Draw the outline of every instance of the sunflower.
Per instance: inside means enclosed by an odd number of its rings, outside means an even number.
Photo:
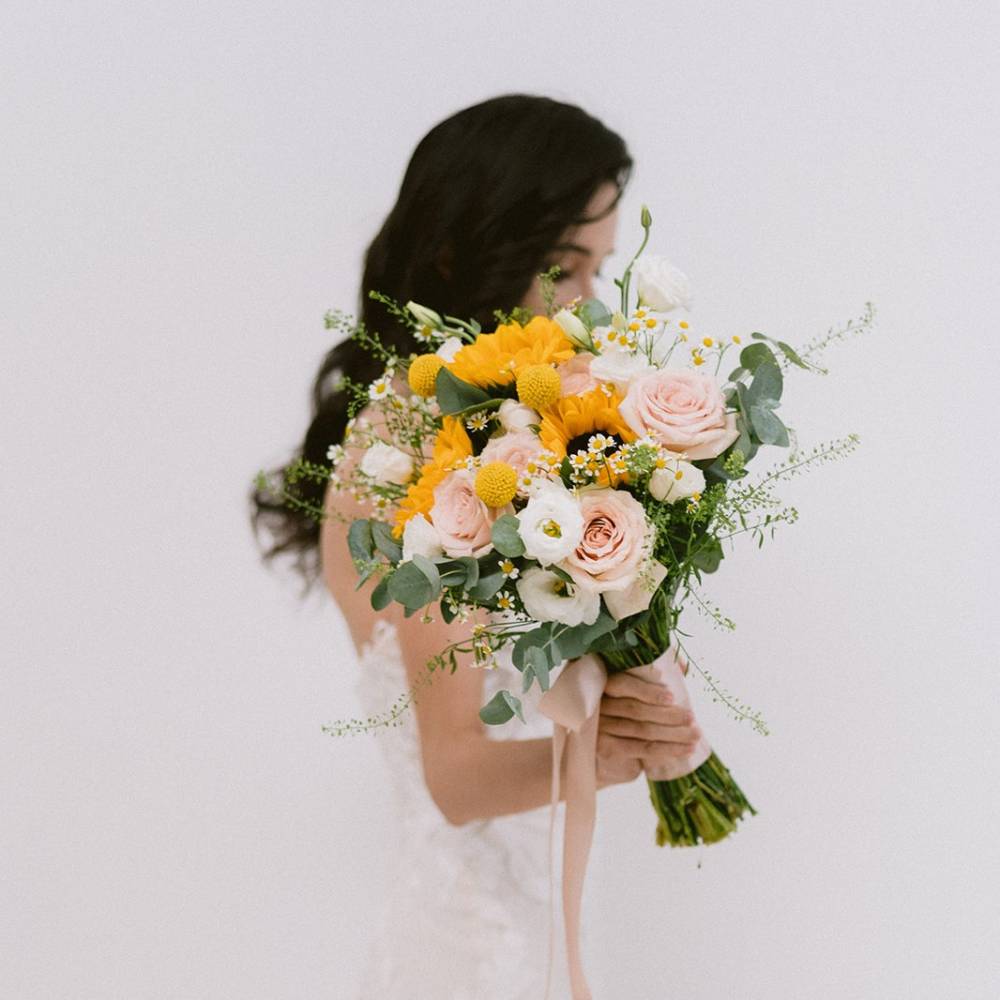
[[[599,432],[615,436],[623,443],[634,441],[636,436],[624,421],[618,409],[622,398],[613,393],[609,396],[600,388],[580,395],[563,397],[552,406],[543,411],[539,432],[539,436],[544,449],[560,457],[566,456],[570,445],[586,450],[589,435]]]
[[[575,354],[574,345],[556,322],[543,316],[534,316],[525,327],[517,323],[503,324],[493,333],[479,335],[474,342],[461,348],[447,367],[456,377],[471,384],[482,387],[507,385],[513,381],[518,370],[528,365],[537,364],[549,365],[568,360]]]
[[[435,439],[431,460],[422,466],[418,481],[409,487],[407,494],[400,502],[396,513],[393,533],[396,538],[401,536],[406,523],[412,517],[419,514],[428,514],[433,506],[433,491],[453,469],[473,454],[472,442],[460,419],[447,415],[442,418],[442,427]]]

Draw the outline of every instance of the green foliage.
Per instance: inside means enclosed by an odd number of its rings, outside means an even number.
[[[496,309],[492,312],[498,325],[502,325],[516,323],[523,326],[528,324],[532,318],[532,311],[522,306],[517,306],[506,313],[500,309]]]
[[[576,310],[576,314],[590,331],[597,327],[607,326],[611,324],[612,318],[611,311],[598,299],[587,299]]]
[[[556,280],[561,272],[559,265],[553,265],[546,271],[538,275],[541,297],[545,305],[547,317],[551,317],[555,311],[555,286]]]
[[[524,544],[519,533],[519,522],[516,516],[511,514],[505,514],[496,520],[492,527],[491,536],[494,547],[502,555],[513,558],[521,556],[525,553]]]
[[[435,392],[442,414],[455,415],[474,407],[478,407],[489,402],[491,398],[487,392],[456,377],[447,368],[443,367],[438,372],[435,383]]]
[[[506,723],[515,715],[523,722],[525,721],[520,700],[507,690],[500,690],[491,698],[489,702],[480,709],[479,714],[482,721],[488,725],[500,725]]]

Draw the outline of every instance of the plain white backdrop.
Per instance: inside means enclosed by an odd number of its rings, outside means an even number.
[[[832,5],[441,3],[6,3],[0,41],[3,601],[0,994],[12,1000],[336,1000],[353,996],[389,842],[376,737],[333,741],[320,725],[356,713],[354,656],[339,616],[323,591],[301,603],[293,576],[262,569],[249,532],[246,495],[255,472],[283,460],[306,429],[308,384],[327,346],[323,310],[356,306],[361,254],[391,205],[414,143],[457,108],[505,91],[542,93],[582,104],[627,138],[638,165],[623,207],[620,248],[633,245],[642,201],[655,213],[654,246],[691,275],[699,327],[723,335],[761,330],[799,344],[876,302],[880,331],[829,352],[830,376],[790,375],[783,413],[806,445],[858,432],[859,451],[783,489],[802,517],[758,552],[748,540],[731,552],[707,591],[739,625],[726,635],[691,613],[694,656],[769,722],[768,737],[732,720],[695,677],[690,684],[706,732],[760,813],[722,846],[682,852],[658,851],[642,784],[605,791],[585,904],[602,946],[587,959],[599,1000],[844,1000],[990,999],[1000,995],[996,600],[998,163],[995,5],[908,3]]]

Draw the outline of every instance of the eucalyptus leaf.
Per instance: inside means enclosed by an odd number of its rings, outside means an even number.
[[[451,415],[459,413],[471,407],[479,406],[490,401],[490,395],[482,389],[458,378],[449,371],[446,367],[442,367],[438,372],[435,383],[435,394],[442,413]]]
[[[376,611],[382,611],[392,603],[392,597],[389,591],[388,581],[389,577],[383,577],[374,587],[370,596],[371,607]]]
[[[774,354],[766,344],[758,342],[754,344],[749,345],[742,350],[740,356],[740,365],[751,372],[755,371],[758,365],[767,361],[776,364],[776,359]]]
[[[441,588],[441,581],[439,572],[435,563],[427,557],[416,552],[412,558],[412,562],[425,577],[429,583],[433,591],[433,595],[432,599],[439,595]]]
[[[409,612],[422,608],[431,602],[437,594],[429,578],[414,561],[407,561],[400,564],[388,580],[388,590],[393,599],[403,605]]]
[[[490,601],[503,587],[507,579],[501,571],[497,570],[481,577],[472,588],[467,588],[471,597],[478,601]]]
[[[774,408],[774,406],[781,397],[783,388],[783,380],[781,372],[777,365],[770,362],[762,362],[755,370],[753,380],[747,392],[747,398],[751,406],[760,405],[766,400],[774,401],[768,408]]]
[[[532,646],[527,649],[525,658],[526,662],[526,670],[530,669],[538,679],[541,689],[546,692],[549,688],[550,655],[548,649],[536,646]]]
[[[524,554],[524,545],[519,533],[519,522],[516,516],[512,514],[505,514],[496,520],[493,525],[491,534],[492,542],[496,550],[505,556],[513,558]]]
[[[506,723],[516,714],[520,720],[524,720],[520,699],[506,690],[500,690],[491,698],[489,702],[480,709],[479,714],[482,721],[489,725],[500,725]]]
[[[348,546],[352,559],[356,561],[366,561],[372,559],[374,548],[374,543],[370,519],[360,519],[352,522],[348,531]]]
[[[772,445],[782,445],[787,446],[788,442],[787,432],[781,420],[769,409],[763,406],[751,406],[751,419],[756,433],[763,444]]]
[[[392,534],[392,529],[384,522],[372,520],[370,524],[371,534],[375,545],[394,565],[402,559],[402,547]]]
[[[754,340],[764,340],[777,346],[791,362],[806,370],[810,370],[811,366],[802,360],[798,353],[790,345],[783,341],[773,339],[759,332],[755,332],[750,335]]]
[[[691,559],[692,566],[706,573],[711,573],[716,571],[724,555],[721,543],[714,539],[709,544],[696,550]]]
[[[577,308],[577,314],[590,332],[596,327],[610,325],[612,318],[612,314],[600,300],[592,298],[585,301]]]

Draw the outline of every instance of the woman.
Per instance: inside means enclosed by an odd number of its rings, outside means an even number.
[[[527,695],[528,722],[492,729],[481,725],[477,709],[499,688],[511,685],[509,661],[491,672],[463,667],[422,691],[411,714],[381,739],[395,784],[400,840],[396,897],[386,900],[386,924],[379,932],[366,975],[362,996],[416,1000],[540,997],[544,988],[548,911],[547,805],[550,796],[551,723],[532,711],[534,698]],[[485,101],[442,121],[418,144],[406,171],[396,204],[367,252],[362,288],[361,319],[405,356],[418,345],[366,291],[374,288],[402,302],[413,299],[450,315],[477,319],[486,330],[495,325],[494,310],[521,306],[544,312],[538,274],[557,263],[557,302],[590,296],[603,259],[613,251],[618,203],[633,163],[621,138],[575,106],[540,97],[513,95]],[[343,522],[370,514],[345,494],[315,486],[312,500],[330,515],[321,524],[257,495],[257,517],[268,520],[278,537],[269,555],[294,551],[307,577],[320,573],[343,613],[361,660],[361,698],[372,715],[385,710],[406,687],[418,682],[430,657],[463,635],[467,627],[404,618],[397,604],[376,616],[365,589],[357,591]],[[667,689],[625,673],[611,676],[601,703],[597,775],[599,788],[636,779],[646,766],[690,753],[700,735],[689,712],[671,704]],[[335,388],[339,373],[365,383],[380,375],[379,365],[350,340],[329,352],[314,383],[314,416],[299,454],[319,464],[345,431],[347,398]],[[343,470],[360,457],[348,455]]]

